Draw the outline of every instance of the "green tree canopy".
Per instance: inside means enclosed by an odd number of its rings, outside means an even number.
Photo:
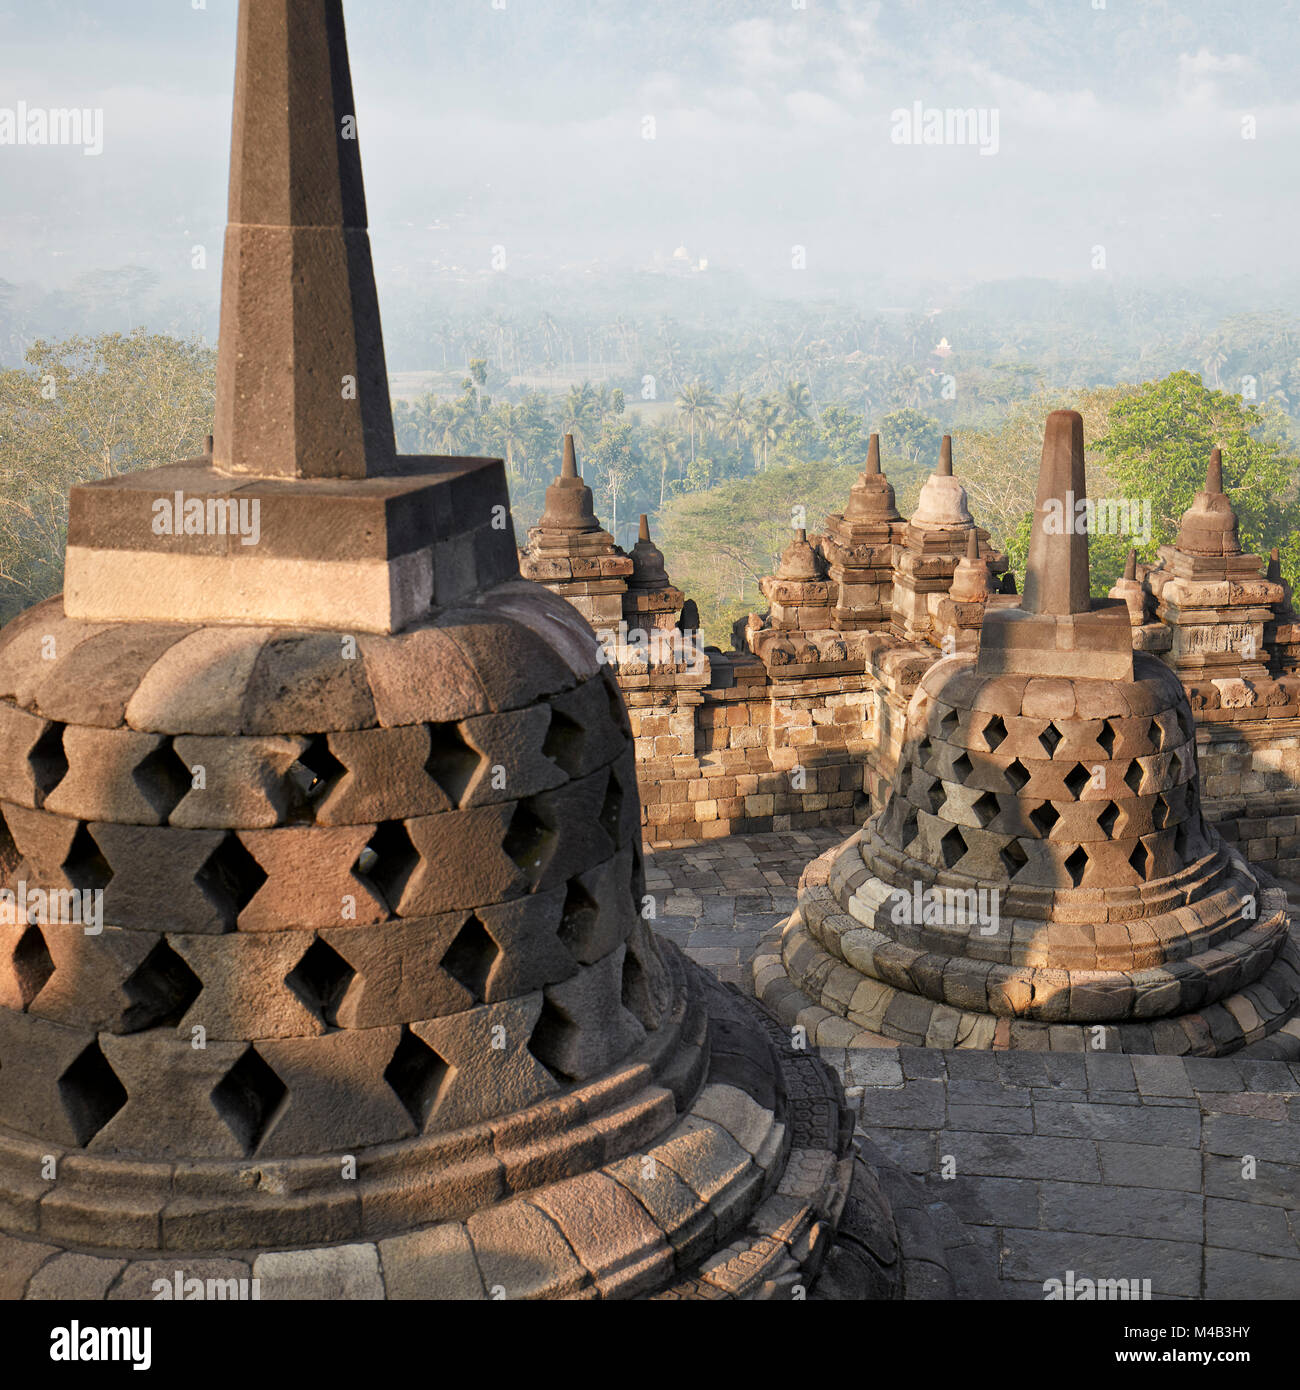
[[[1281,551],[1284,573],[1293,581],[1300,569],[1300,475],[1273,402],[1262,407],[1244,403],[1240,396],[1205,387],[1200,377],[1181,370],[1119,398],[1110,409],[1106,433],[1094,443],[1103,460],[1111,495],[1151,502],[1152,536],[1145,546],[1124,537],[1101,535],[1090,540],[1093,575],[1108,586],[1119,572],[1131,543],[1143,559],[1154,560],[1157,548],[1176,539],[1181,517],[1204,484],[1211,449],[1217,445],[1222,449],[1224,487],[1239,518],[1242,547],[1265,556],[1274,545]]]
[[[900,454],[914,463],[929,461],[936,463],[943,430],[935,419],[914,408],[904,408],[889,412],[881,419],[879,430],[883,448],[891,453]]]
[[[23,608],[61,590],[69,491],[76,484],[202,454],[214,414],[215,352],[198,340],[188,342],[140,331],[73,338],[58,344],[36,341],[25,355],[26,367],[0,371],[0,619],[6,620]]]

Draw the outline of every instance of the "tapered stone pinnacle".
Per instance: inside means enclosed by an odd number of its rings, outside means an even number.
[[[967,539],[966,558],[971,561],[977,561],[979,558],[979,542],[977,530],[972,529],[969,534]]]
[[[1280,583],[1282,578],[1279,549],[1275,547],[1271,550],[1268,562],[1266,577],[1270,582]]]
[[[1175,547],[1187,554],[1217,558],[1241,554],[1237,517],[1223,486],[1221,450],[1217,446],[1211,449],[1204,487],[1195,494],[1191,507],[1183,514]]]
[[[566,434],[564,438],[562,461],[561,478],[574,479],[578,477],[574,439],[573,434]]]
[[[870,436],[865,473],[872,476],[879,475],[881,471],[879,434],[874,432]]]
[[[639,525],[638,539],[642,541],[647,541],[651,540],[647,514],[640,514]]]
[[[952,440],[950,435],[945,435],[942,439],[939,465],[937,471],[939,476],[949,477],[953,476],[952,454]]]
[[[1136,581],[1136,570],[1137,558],[1135,549],[1130,548],[1127,555],[1123,578],[1127,581]]]
[[[273,477],[356,478],[393,471],[396,449],[369,239],[342,0],[240,0],[228,224],[225,242],[213,462],[223,472]]]
[[[1076,525],[1076,504],[1086,497],[1083,421],[1078,411],[1053,411],[1046,422],[1036,503],[1021,607],[1027,612],[1059,616],[1089,612],[1090,590],[1087,533]]]

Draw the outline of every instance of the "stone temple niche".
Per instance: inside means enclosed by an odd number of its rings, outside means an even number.
[[[1050,533],[1042,522],[1052,505],[1085,495],[1082,418],[1060,410],[1047,420],[1033,535],[1021,605],[987,613],[978,656],[959,653],[931,665],[910,705],[903,756],[886,805],[850,842],[809,865],[777,958],[760,956],[755,964],[758,993],[782,1019],[802,1021],[817,1041],[836,1044],[875,1037],[928,1046],[1081,1050],[1102,1041],[1109,1051],[1300,1057],[1300,962],[1282,889],[1223,842],[1202,817],[1193,718],[1179,678],[1155,656],[1132,652],[1128,609],[1121,601],[1090,600],[1086,534]]]
[[[65,595],[29,609],[0,633],[0,855],[7,879],[65,896],[64,918],[0,923],[0,1267],[25,1296],[152,1298],[158,1277],[259,1277],[263,1298],[577,1297],[782,1297],[827,1276],[854,1296],[891,1287],[866,1254],[833,1243],[858,1163],[839,1081],[756,1008],[651,935],[641,864],[638,788],[626,707],[586,624],[563,599],[519,577],[501,461],[395,455],[357,143],[339,134],[354,109],[340,0],[246,0],[241,5],[214,447],[212,455],[73,489]],[[540,535],[593,535],[570,452]],[[159,535],[158,502],[204,524]],[[260,517],[255,544],[232,521]],[[583,545],[564,551],[582,583]]]

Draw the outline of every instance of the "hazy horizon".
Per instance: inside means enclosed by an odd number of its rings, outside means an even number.
[[[1300,275],[1292,231],[1297,192],[1286,180],[1288,146],[1300,133],[1300,82],[1287,59],[1298,6],[1289,0],[1248,21],[1211,3],[994,3],[969,14],[949,0],[870,4],[666,0],[652,8],[622,0],[423,4],[410,0],[345,5],[380,293],[487,281],[499,246],[515,293],[558,279],[621,277],[683,248],[714,277],[761,296],[859,296],[882,307],[924,285],[953,286],[1025,276],[1063,281],[1208,279],[1236,282],[1250,298]],[[224,222],[234,58],[234,0],[94,4],[55,0],[24,8],[0,2],[0,107],[103,109],[103,152],[0,144],[0,280],[66,288],[87,272],[132,264],[152,273],[206,325],[215,318]],[[898,144],[895,111],[982,111],[988,155],[975,144]],[[193,246],[206,247],[207,269],[190,269]],[[1105,247],[1106,271],[1094,271],[1095,246]],[[1244,118],[1255,119],[1255,139],[1242,139]]]

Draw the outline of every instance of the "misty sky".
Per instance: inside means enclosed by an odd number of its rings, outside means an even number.
[[[791,246],[805,245],[809,272],[971,280],[1019,275],[1084,276],[1099,242],[1114,274],[1293,276],[1297,270],[1300,7],[1292,0],[1104,0],[1018,0],[884,0],[629,0],[481,0],[350,0],[346,7],[380,293],[435,276],[437,264],[486,272],[494,245],[504,245],[514,276],[585,267],[637,267],[682,243],[715,267],[742,271],[767,289],[794,291]],[[215,302],[225,201],[234,46],[233,0],[0,0],[0,105],[103,107],[105,152],[0,147],[0,278],[57,285],[95,267],[141,264]],[[990,157],[969,146],[907,146],[891,142],[891,111],[917,103],[997,110],[999,151]],[[188,268],[194,242],[213,250],[205,278]],[[1242,139],[1243,116],[1257,121],[1257,139]],[[654,117],[656,139],[642,139],[644,117]]]

